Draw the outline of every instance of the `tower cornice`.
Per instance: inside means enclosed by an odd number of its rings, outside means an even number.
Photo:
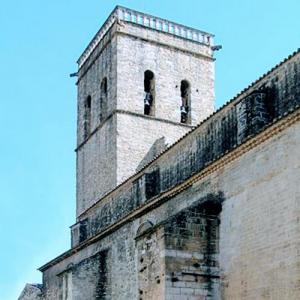
[[[100,42],[107,32],[115,22],[120,21],[134,24],[150,29],[162,32],[178,37],[194,42],[201,44],[206,45],[210,47],[213,46],[213,41],[214,35],[194,28],[183,25],[161,18],[140,12],[121,6],[116,6],[110,15],[106,20],[77,61],[79,69],[83,65],[90,55]]]
[[[150,120],[153,120],[164,123],[168,123],[174,125],[190,129],[194,129],[194,126],[187,124],[176,122],[166,119],[156,117],[130,111],[115,109],[112,113],[108,115],[106,119],[102,122],[91,132],[87,138],[78,145],[74,151],[76,152],[85,144],[86,144],[89,139],[101,128],[102,128],[105,123],[115,115],[118,114],[122,114],[129,115],[133,116]]]

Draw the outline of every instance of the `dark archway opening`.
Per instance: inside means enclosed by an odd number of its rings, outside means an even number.
[[[108,86],[107,79],[108,78],[104,77],[101,83],[100,88],[100,108],[99,117],[100,121],[101,121],[107,117],[108,106],[107,99]]]
[[[87,138],[90,133],[91,127],[91,110],[92,100],[90,94],[86,99],[84,105],[84,138]]]
[[[182,101],[180,109],[181,115],[181,123],[189,123],[190,125],[191,119],[191,112],[190,105],[191,107],[190,95],[190,85],[188,81],[186,80],[182,80],[180,85],[181,99]]]
[[[144,72],[144,89],[145,93],[144,104],[144,114],[147,115],[154,115],[154,107],[155,91],[154,74],[152,71],[148,70]]]

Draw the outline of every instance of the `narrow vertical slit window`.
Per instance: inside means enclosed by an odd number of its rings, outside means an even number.
[[[145,93],[144,104],[144,114],[147,115],[152,115],[152,117],[155,113],[154,109],[155,105],[154,106],[155,96],[155,89],[154,74],[152,71],[148,70],[144,72],[144,89]]]
[[[107,98],[108,90],[107,77],[104,77],[101,83],[100,88],[100,109],[99,116],[100,122],[107,117],[107,113],[108,107]]]
[[[186,80],[182,80],[181,82],[180,89],[181,97],[181,101],[182,101],[180,109],[181,115],[181,123],[185,123],[190,124],[191,122],[191,100],[190,93],[191,95],[190,88],[190,83]]]
[[[84,105],[84,138],[86,139],[90,133],[91,129],[91,104],[92,100],[90,94],[86,99]]]

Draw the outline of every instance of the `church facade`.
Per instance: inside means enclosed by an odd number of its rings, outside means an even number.
[[[38,269],[43,273],[43,284],[27,284],[19,299],[24,300],[160,299],[184,300],[251,299],[300,299],[300,173],[300,50],[295,52],[257,80],[218,110],[214,112],[214,52],[213,35],[208,33],[122,7],[117,6],[100,29],[78,60],[77,173],[77,200],[76,222],[71,228],[71,248]]]

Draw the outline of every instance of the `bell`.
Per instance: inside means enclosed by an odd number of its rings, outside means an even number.
[[[181,113],[183,114],[187,114],[187,111],[185,106],[181,106]]]
[[[150,93],[146,93],[144,101],[145,106],[150,106],[151,104],[151,94]]]

